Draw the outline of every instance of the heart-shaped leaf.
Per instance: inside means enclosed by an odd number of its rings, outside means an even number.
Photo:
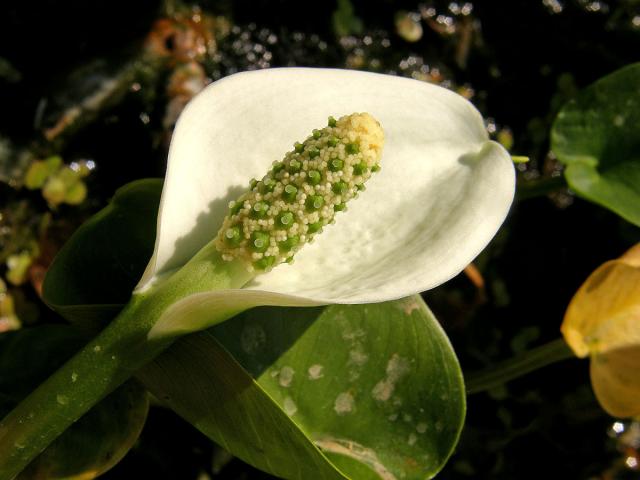
[[[577,98],[570,102],[559,112],[551,132],[552,148],[560,161],[566,165],[565,176],[570,187],[580,195],[611,210],[635,225],[640,226],[640,62],[621,69],[599,80],[579,94]]]
[[[147,393],[136,380],[124,384],[99,403],[40,454],[18,478],[24,480],[45,479],[88,480],[96,477],[116,464],[132,447],[139,435],[145,422],[148,409]],[[68,358],[87,340],[71,327],[58,325],[46,325],[0,335],[0,417],[2,417],[25,396]],[[73,383],[78,379],[71,377],[68,382]],[[65,398],[61,395],[57,401],[64,402]]]
[[[407,299],[371,305],[333,306],[313,309],[261,308],[243,314],[204,333],[185,338],[150,366],[143,369],[141,377],[151,391],[198,428],[240,457],[262,469],[288,479],[333,478],[326,466],[318,467],[319,458],[308,449],[314,444],[349,479],[431,478],[441,469],[456,443],[464,418],[464,389],[459,366],[446,336],[418,295]],[[298,426],[305,436],[290,430],[293,425]]]

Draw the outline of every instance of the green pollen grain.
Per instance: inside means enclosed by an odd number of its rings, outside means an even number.
[[[252,208],[251,214],[253,218],[265,218],[267,215],[267,213],[270,205],[265,202],[261,202],[259,201],[254,204]]]
[[[355,165],[354,164],[353,171],[354,175],[362,175],[367,172],[367,167],[365,163],[359,163]]]
[[[310,184],[314,186],[319,184],[321,182],[322,176],[320,172],[316,170],[310,170],[307,175],[309,183]]]
[[[261,182],[259,182],[258,187],[259,192],[263,194],[269,193],[273,191],[276,185],[276,181],[272,178],[271,177],[267,177]]]
[[[307,198],[305,204],[307,208],[307,210],[312,211],[316,211],[320,209],[324,204],[324,199],[322,196],[318,195],[312,195],[308,197]]]
[[[285,164],[282,162],[276,162],[273,167],[272,170],[272,171],[274,175],[280,172],[285,169]]]
[[[287,169],[290,174],[294,174],[300,172],[302,167],[302,163],[298,160],[292,159],[289,164],[288,169]]]
[[[237,226],[229,228],[225,231],[224,239],[225,237],[225,243],[229,246],[238,246],[242,240],[240,228]]]
[[[312,159],[317,157],[320,153],[320,152],[316,147],[312,147],[308,150],[309,156]]]
[[[359,145],[356,143],[350,143],[346,145],[345,150],[347,154],[356,154],[360,152]]]
[[[320,139],[322,135],[321,131],[317,130],[313,130],[313,131],[312,135],[314,139]]]
[[[293,185],[289,184],[284,187],[284,190],[282,196],[283,200],[284,200],[288,203],[295,201],[297,195],[298,189]]]
[[[298,142],[297,141],[294,145],[295,152],[298,153],[302,153],[304,150],[304,145]]]
[[[308,225],[308,233],[313,234],[319,232],[323,227],[323,223],[321,222],[316,222]]]
[[[276,218],[276,226],[281,228],[288,229],[292,226],[294,221],[294,217],[293,213],[289,212],[281,212]]]
[[[339,212],[346,210],[346,203],[342,203],[334,205],[334,211]]]
[[[239,200],[230,202],[229,209],[229,216],[232,216],[238,214],[239,212],[243,207],[243,203],[242,199],[237,199]]]
[[[376,164],[371,167],[371,171],[374,173],[379,172],[381,170],[381,166],[377,164]]]
[[[338,145],[339,141],[339,139],[338,138],[334,136],[330,136],[328,140],[327,141],[327,145],[331,147],[335,147]]]
[[[283,252],[288,252],[290,251],[296,246],[300,243],[300,237],[297,235],[295,235],[290,237],[285,240],[278,243],[279,250]]]
[[[337,123],[336,119],[332,116],[329,116],[328,119],[328,126],[331,127],[336,127]]]
[[[345,193],[348,189],[348,185],[346,182],[340,181],[335,183],[332,186],[332,191],[337,194],[341,195]]]
[[[264,253],[268,249],[270,236],[267,232],[255,231],[251,236],[251,247],[254,252],[260,253]]]
[[[336,158],[331,160],[328,165],[330,171],[335,172],[342,170],[344,166],[344,161],[340,159]]]
[[[275,256],[266,256],[254,262],[253,265],[259,270],[265,270],[273,266],[275,262],[276,258]]]

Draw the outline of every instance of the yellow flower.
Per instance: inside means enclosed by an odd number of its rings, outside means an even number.
[[[610,414],[617,417],[631,417],[640,415],[640,243],[619,258],[606,262],[594,271],[574,296],[566,312],[561,330],[567,342],[577,356],[582,357],[591,356],[590,370],[592,385],[596,396],[602,407]]]

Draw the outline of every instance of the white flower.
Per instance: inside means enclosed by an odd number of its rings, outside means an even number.
[[[395,299],[432,288],[455,276],[478,255],[495,234],[508,213],[514,195],[514,170],[510,155],[498,144],[489,140],[480,114],[467,100],[446,89],[415,80],[363,72],[327,69],[283,68],[237,74],[213,83],[189,103],[179,120],[170,147],[168,168],[160,206],[155,252],[136,290],[141,293],[181,266],[215,237],[228,210],[228,204],[244,191],[251,177],[262,178],[274,160],[280,160],[296,141],[306,138],[314,128],[324,127],[328,116],[338,117],[355,112],[368,112],[380,122],[386,135],[380,171],[367,184],[367,188],[315,241],[297,253],[293,264],[284,264],[256,277],[241,289],[217,290],[193,294],[172,305],[160,318],[151,335],[197,330],[241,310],[260,305],[313,305],[335,303],[370,303]]]

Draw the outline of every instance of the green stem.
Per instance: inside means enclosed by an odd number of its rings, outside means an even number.
[[[56,438],[100,400],[133,375],[135,371],[150,361],[172,344],[174,338],[149,340],[147,334],[165,310],[179,299],[196,292],[241,287],[251,276],[239,265],[222,261],[210,244],[202,250],[186,266],[155,288],[143,293],[134,295],[122,312],[101,333],[25,399],[0,422],[0,480],[11,480],[19,473]]]
[[[485,391],[501,385],[509,381],[520,377],[538,369],[565,359],[574,358],[574,354],[564,341],[560,338],[543,345],[479,372],[470,374],[467,379],[466,384],[466,390],[468,395]]]
[[[524,200],[544,196],[557,191],[568,186],[567,185],[563,175],[555,177],[545,177],[534,180],[518,182],[516,189],[516,196],[517,200]]]

